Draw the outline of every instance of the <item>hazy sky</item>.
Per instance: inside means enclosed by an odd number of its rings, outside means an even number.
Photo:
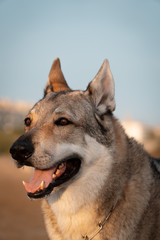
[[[73,89],[85,89],[88,84],[94,77],[99,69],[105,58],[109,59],[112,72],[115,80],[116,92],[116,99],[117,107],[115,113],[116,116],[122,119],[129,117],[143,121],[144,123],[160,125],[160,0],[154,0],[66,0],[0,0],[0,98],[8,98],[12,100],[23,100],[33,102],[37,101],[42,97],[44,88],[52,62],[56,57],[60,57],[63,72],[69,85]]]

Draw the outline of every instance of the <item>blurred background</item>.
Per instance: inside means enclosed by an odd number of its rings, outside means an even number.
[[[116,91],[116,109],[115,114],[120,120],[129,135],[134,137],[143,144],[146,150],[155,157],[160,157],[160,58],[160,0],[111,0],[83,0],[79,1],[71,0],[33,0],[0,0],[0,167],[1,171],[0,176],[0,239],[5,240],[24,239],[47,239],[40,207],[40,201],[30,201],[27,197],[21,180],[29,181],[31,173],[30,168],[17,169],[9,155],[9,147],[13,142],[23,131],[23,120],[31,106],[43,96],[43,91],[53,59],[60,57],[62,70],[70,88],[85,90],[89,82],[94,78],[105,58],[108,58],[115,81]]]

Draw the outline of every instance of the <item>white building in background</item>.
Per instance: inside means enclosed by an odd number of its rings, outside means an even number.
[[[127,121],[123,121],[122,124],[125,130],[129,137],[131,137],[135,138],[138,142],[142,144],[147,151],[149,153],[153,156],[158,157],[160,157],[160,126],[155,127],[151,126],[144,125],[141,123],[136,121],[130,120],[125,120]]]
[[[122,124],[128,136],[131,137],[135,138],[138,142],[143,143],[145,138],[145,127],[139,122],[131,120],[125,120],[127,121],[123,121]]]

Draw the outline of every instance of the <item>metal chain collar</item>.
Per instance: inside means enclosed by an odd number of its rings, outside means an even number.
[[[107,216],[103,221],[99,222],[98,227],[99,227],[97,231],[90,237],[89,237],[86,235],[82,236],[83,239],[88,240],[92,240],[98,233],[99,235],[99,233],[103,228],[103,227],[107,221],[110,217],[111,214],[115,208],[117,204],[117,202],[116,202],[111,209],[108,215]]]

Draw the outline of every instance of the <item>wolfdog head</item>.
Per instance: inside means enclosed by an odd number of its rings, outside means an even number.
[[[97,190],[102,184],[109,174],[111,167],[115,150],[114,118],[112,114],[115,108],[114,91],[114,82],[108,61],[105,60],[97,75],[90,83],[85,91],[72,91],[68,86],[62,73],[59,59],[55,59],[50,71],[48,81],[44,93],[44,97],[34,105],[24,120],[25,124],[25,133],[15,141],[10,150],[11,155],[16,161],[18,167],[25,165],[34,167],[34,173],[29,183],[24,183],[28,196],[32,198],[40,198],[52,194],[56,191],[80,185],[81,187],[85,184],[86,193],[89,190],[90,183],[94,183],[94,187],[91,191]]]

